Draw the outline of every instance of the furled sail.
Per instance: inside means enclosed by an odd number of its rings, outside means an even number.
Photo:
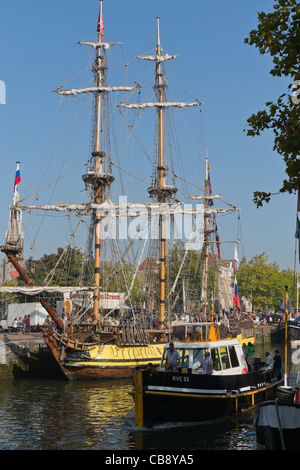
[[[64,90],[59,88],[53,91],[59,94],[64,96],[71,95],[76,95],[85,93],[106,92],[116,92],[129,91],[133,91],[141,87],[138,85],[134,85],[136,86],[123,86],[103,87],[105,86],[97,87],[90,87],[75,89],[68,89]]]
[[[53,286],[49,287],[43,286],[40,287],[36,286],[33,287],[19,286],[14,287],[10,286],[0,287],[0,293],[10,293],[8,294],[17,293],[22,293],[22,294],[35,296],[44,293],[52,293],[57,292],[64,293],[68,293],[71,291],[81,292],[82,291],[90,291],[94,289],[94,287],[67,287]]]
[[[151,61],[162,62],[173,59],[177,58],[179,56],[175,55],[166,54],[164,55],[153,55],[141,56],[137,56],[138,59],[148,60]]]
[[[92,47],[95,48],[99,47],[103,47],[105,50],[110,49],[111,46],[116,45],[120,45],[123,43],[119,42],[104,42],[100,41],[96,42],[88,42],[78,41],[77,44],[87,45]]]
[[[56,204],[34,205],[20,205],[18,208],[25,211],[32,210],[40,210],[64,212],[73,211],[85,211],[96,210],[102,213],[103,217],[108,216],[116,217],[124,215],[133,216],[137,216],[145,214],[158,215],[178,214],[180,213],[189,215],[196,214],[208,214],[232,212],[238,210],[236,207],[230,208],[206,208],[202,206],[194,208],[188,207],[181,207],[178,205],[166,204],[155,204],[151,203],[139,204],[131,204],[113,203],[105,203],[99,204],[95,203],[81,204]]]
[[[176,107],[180,108],[198,106],[202,104],[202,102],[198,101],[196,102],[156,102],[150,103],[152,102],[144,103],[136,103],[128,104],[120,103],[116,106],[118,107],[122,107],[128,109],[144,109],[154,107],[161,107],[159,108],[168,107]]]

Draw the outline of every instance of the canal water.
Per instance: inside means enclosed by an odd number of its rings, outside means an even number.
[[[150,430],[135,428],[133,402],[130,392],[132,387],[132,379],[99,382],[90,381],[84,382],[70,382],[62,380],[17,380],[0,381],[0,450],[65,450],[148,451],[171,450],[175,451],[198,450],[256,450],[255,422],[258,409],[254,408],[233,418],[193,425],[181,423],[160,425]],[[256,346],[255,355],[263,358],[267,349],[273,357],[274,349],[279,349],[283,358],[284,354],[283,345]],[[299,366],[290,359],[288,363],[289,381],[291,385],[295,384]],[[289,358],[295,350],[289,349]]]

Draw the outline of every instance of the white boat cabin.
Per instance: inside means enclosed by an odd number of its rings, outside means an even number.
[[[196,374],[202,374],[203,372],[201,366],[205,357],[205,352],[208,351],[212,359],[213,365],[212,375],[236,375],[248,372],[248,367],[243,352],[242,348],[238,340],[230,340],[226,339],[212,342],[181,342],[183,343],[174,342],[174,349],[179,352],[180,362],[178,367],[178,371],[195,373]],[[160,370],[165,370],[166,355],[169,348],[169,344],[166,344],[164,348],[162,359],[161,358]]]

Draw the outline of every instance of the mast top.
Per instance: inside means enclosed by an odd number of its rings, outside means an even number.
[[[100,0],[99,14],[98,19],[97,29],[99,42],[102,41],[103,41],[104,33],[104,25],[102,11],[102,4],[103,0]]]
[[[157,55],[160,55],[161,51],[160,37],[159,24],[159,17],[157,17],[157,40],[156,51]]]

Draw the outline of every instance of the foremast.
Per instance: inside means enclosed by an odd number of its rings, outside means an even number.
[[[158,150],[157,159],[157,165],[154,178],[152,185],[148,188],[148,192],[155,203],[169,203],[175,195],[177,191],[177,186],[168,184],[168,167],[166,163],[165,146],[165,114],[166,108],[173,107],[177,107],[200,106],[200,102],[189,103],[175,102],[167,102],[165,92],[166,84],[163,77],[162,64],[165,61],[177,58],[177,55],[162,54],[162,50],[160,41],[159,18],[157,16],[156,43],[156,55],[137,56],[137,58],[155,62],[155,90],[157,101],[156,103],[119,104],[118,106],[130,109],[142,109],[156,107],[157,111],[158,129],[158,139],[157,146]],[[160,290],[159,313],[159,323],[161,329],[165,328],[166,296],[166,215],[159,215],[159,222],[160,258]]]
[[[62,90],[60,88],[54,91],[64,96],[72,96],[85,93],[94,93],[94,120],[95,124],[94,135],[94,148],[90,162],[90,167],[86,174],[82,177],[87,188],[92,188],[93,192],[93,203],[100,205],[105,201],[107,192],[114,180],[111,170],[110,155],[107,155],[106,148],[110,146],[105,141],[106,134],[107,118],[106,114],[107,110],[105,104],[108,93],[118,91],[134,91],[139,86],[107,86],[107,61],[105,51],[111,47],[120,43],[112,43],[104,42],[104,27],[102,9],[102,0],[100,0],[100,5],[98,22],[97,27],[97,42],[78,42],[82,44],[95,48],[95,58],[93,66],[94,76],[94,87],[90,87],[78,89]],[[93,311],[93,320],[96,321],[99,316],[100,276],[101,250],[101,222],[102,218],[100,209],[94,209],[94,253],[95,259],[94,282]]]

